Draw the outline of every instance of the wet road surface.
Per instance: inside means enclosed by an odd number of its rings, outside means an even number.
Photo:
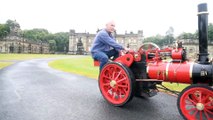
[[[0,70],[0,120],[182,120],[181,116],[179,115],[176,103],[177,98],[173,96],[168,95],[164,93],[160,93],[152,98],[139,98],[135,97],[130,103],[123,107],[114,107],[110,105],[105,101],[100,92],[98,86],[97,80],[88,78],[83,76],[62,72],[48,67],[48,62],[53,59],[35,59],[31,60],[18,62],[10,66]]]

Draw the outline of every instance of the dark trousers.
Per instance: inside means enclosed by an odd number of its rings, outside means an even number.
[[[111,58],[113,55],[113,59],[117,58],[118,56],[119,58],[119,52],[114,49],[113,49],[109,51],[104,52],[106,51],[100,51],[92,53],[92,55],[93,59],[98,60],[100,63],[100,71],[101,71],[104,65],[108,62],[109,58]]]

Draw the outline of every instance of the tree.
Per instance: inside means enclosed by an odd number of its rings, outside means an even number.
[[[26,30],[22,31],[23,37],[24,37],[30,40],[38,42],[40,41],[44,42],[48,42],[50,45],[50,51],[67,52],[68,48],[69,38],[69,33],[67,32],[61,32],[53,34],[48,32],[48,30],[44,29],[38,29],[37,28],[30,30]]]
[[[67,32],[61,32],[54,34],[54,40],[56,40],[57,50],[59,52],[67,52],[69,43],[69,33]]]
[[[36,41],[42,40],[40,41],[44,42],[48,42],[49,39],[47,38],[50,36],[50,32],[49,34],[48,30],[44,29],[38,29],[37,28],[30,30],[26,30],[22,31],[22,33],[23,37],[24,37],[31,40]]]
[[[7,22],[5,23],[11,27],[14,26],[14,21],[9,19],[10,20],[5,21]]]
[[[166,39],[168,40],[168,44],[172,44],[174,40],[174,28],[173,27],[169,27],[169,28],[166,32]]]
[[[196,31],[193,35],[193,33],[188,33],[184,32],[182,33],[176,38],[181,39],[193,39],[191,40],[197,39],[197,34],[196,36],[197,32]]]
[[[6,24],[9,26],[10,32],[11,35],[20,36],[21,35],[21,31],[19,23],[16,22],[16,19],[15,21],[11,20],[7,20]]]
[[[213,24],[211,22],[208,26],[208,40],[212,42],[213,42]]]
[[[186,33],[184,32],[177,37],[179,39],[186,39],[197,40],[198,38],[198,31],[197,29],[195,33]],[[213,25],[211,22],[208,26],[208,40],[211,42],[213,42]]]
[[[165,45],[166,44],[166,40],[164,36],[158,35],[150,37],[149,37],[144,40],[144,44],[146,42],[152,42],[160,46],[161,47]]]
[[[10,29],[8,25],[6,24],[0,24],[0,38],[4,38],[5,37],[10,33]]]

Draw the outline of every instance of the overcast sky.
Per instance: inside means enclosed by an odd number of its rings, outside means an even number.
[[[173,27],[175,36],[176,36],[183,32],[189,32],[194,33],[197,29],[198,25],[197,24],[198,19],[197,16],[197,5],[204,2],[208,4],[209,19],[209,23],[213,23],[213,0],[0,0],[0,23],[5,23],[8,19],[15,20],[20,24],[22,30],[26,29],[41,28],[47,29],[50,33],[63,32],[67,32],[71,29],[75,29],[77,33],[78,32],[84,32],[95,33],[98,28],[103,28],[107,21],[114,20],[116,24],[116,28],[117,32],[123,34],[127,31],[128,32],[132,31],[135,33],[139,30],[144,30],[144,36],[147,37],[159,34],[164,35],[169,28],[169,27]]]

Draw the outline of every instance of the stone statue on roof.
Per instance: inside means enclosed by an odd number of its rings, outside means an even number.
[[[13,36],[21,36],[20,32],[21,34],[21,31],[20,26],[18,22],[15,21],[17,20],[11,21],[13,20],[8,20],[7,23],[9,25],[10,29],[10,35]]]

